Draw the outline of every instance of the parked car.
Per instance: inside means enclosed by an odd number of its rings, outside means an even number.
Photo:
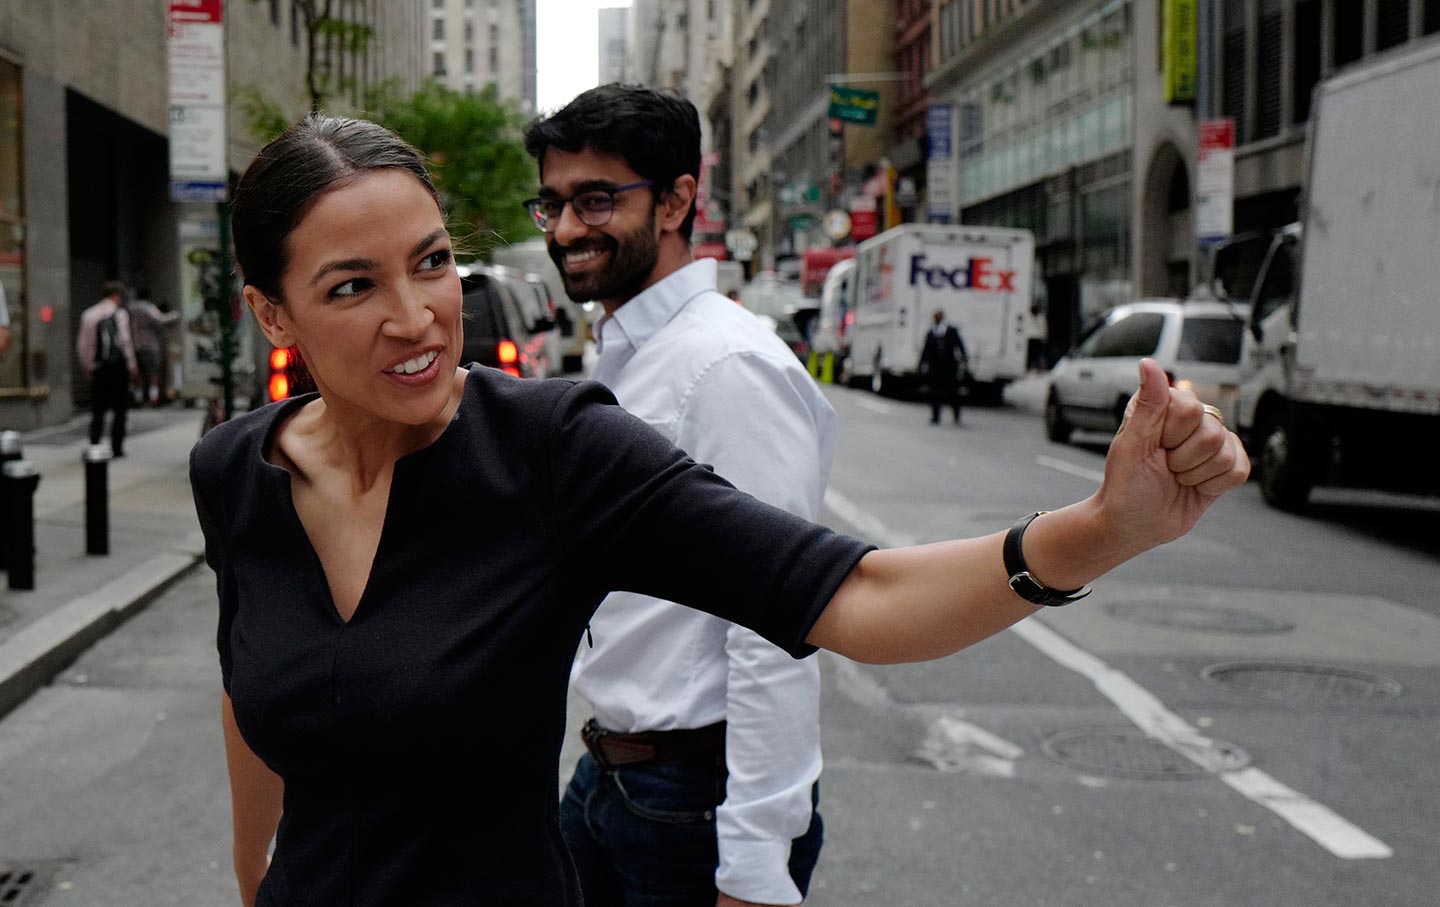
[[[489,266],[469,265],[461,268],[464,343],[460,363],[476,362],[503,370],[519,377],[547,377],[554,372],[547,339],[554,323],[543,313],[533,288],[523,280],[510,277]]]
[[[1173,385],[1191,390],[1204,402],[1218,406],[1233,424],[1240,378],[1240,355],[1246,314],[1243,305],[1207,300],[1183,301],[1170,299],[1141,301],[1115,307],[1085,335],[1078,347],[1055,365],[1050,374],[1050,386],[1045,409],[1045,430],[1049,440],[1065,443],[1075,428],[1115,432],[1123,418],[1125,406],[1138,387],[1138,361],[1146,356],[1159,362]]]

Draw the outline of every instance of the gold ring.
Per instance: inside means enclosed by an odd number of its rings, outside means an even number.
[[[1202,404],[1204,413],[1213,416],[1219,421],[1223,427],[1226,423],[1221,409],[1213,405],[1206,404]]]

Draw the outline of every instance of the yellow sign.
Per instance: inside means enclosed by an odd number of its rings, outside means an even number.
[[[1167,104],[1182,104],[1193,103],[1196,97],[1197,77],[1197,0],[1164,0],[1162,16],[1162,32],[1164,99]]]

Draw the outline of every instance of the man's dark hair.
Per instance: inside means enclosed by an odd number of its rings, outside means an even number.
[[[102,298],[107,298],[113,296],[118,296],[123,299],[127,288],[123,282],[116,280],[108,280],[103,283],[102,290]]]
[[[236,259],[244,280],[273,300],[282,300],[279,286],[288,261],[287,238],[321,195],[367,173],[385,169],[399,169],[414,175],[440,207],[439,198],[419,152],[397,135],[379,125],[362,120],[310,114],[263,148],[236,185],[231,211]]]
[[[679,176],[687,174],[699,180],[701,133],[698,112],[692,103],[675,95],[642,86],[613,83],[587,90],[548,118],[539,118],[528,126],[523,137],[527,151],[540,164],[542,181],[544,155],[551,146],[573,154],[588,149],[617,156],[641,177],[653,181],[652,192],[657,200],[672,187]],[[680,229],[681,236],[689,241],[697,210],[693,201]]]

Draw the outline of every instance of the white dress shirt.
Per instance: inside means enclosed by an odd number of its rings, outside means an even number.
[[[812,818],[811,789],[821,770],[819,739],[819,670],[815,658],[796,660],[745,628],[670,602],[628,592],[608,595],[591,621],[593,648],[582,644],[572,679],[603,727],[622,732],[695,728],[727,720],[726,756],[729,772],[726,799],[716,812],[719,855],[716,886],[731,897],[766,904],[792,904],[802,899],[787,870],[791,841],[805,833]],[[690,263],[625,303],[598,324],[599,356],[592,378],[608,385],[622,406],[743,491],[810,520],[817,517],[834,454],[835,413],[789,348],[749,312],[716,291],[716,263],[702,260]]]

